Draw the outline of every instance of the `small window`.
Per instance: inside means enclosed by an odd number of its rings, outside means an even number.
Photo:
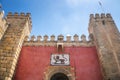
[[[62,52],[62,45],[58,45],[58,52]]]
[[[105,25],[105,21],[103,19],[102,24]]]

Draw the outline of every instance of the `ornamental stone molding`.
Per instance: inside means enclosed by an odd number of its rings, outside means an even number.
[[[53,75],[57,73],[61,73],[65,74],[68,78],[70,80],[75,80],[75,72],[73,67],[69,66],[49,66],[45,69],[47,70],[44,72],[44,80],[50,80]]]

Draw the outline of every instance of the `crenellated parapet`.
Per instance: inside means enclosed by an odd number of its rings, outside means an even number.
[[[26,23],[26,26],[29,26],[29,30],[30,31],[31,31],[32,27],[31,14],[29,13],[22,13],[24,12],[19,13],[15,12],[16,13],[9,12],[7,15],[7,22],[10,24],[11,21],[8,20],[14,20],[12,21],[17,20],[22,20],[24,23],[21,24],[25,25],[23,24]],[[29,32],[27,32],[29,33],[31,32]],[[16,24],[17,26],[17,23]]]
[[[90,22],[92,19],[99,20],[103,20],[104,19],[112,21],[111,20],[113,21],[112,17],[110,13],[105,14],[103,13],[99,14],[90,14]]]
[[[19,18],[30,18],[31,20],[31,14],[29,13],[22,13],[24,12],[19,13],[15,12],[16,13],[9,12],[7,16],[9,19],[9,17],[13,17],[14,19],[14,17]]]
[[[53,35],[52,34],[49,38],[47,35],[44,35],[43,37],[39,35],[38,37],[37,35],[37,37],[33,35],[33,36],[30,37],[26,36],[26,38],[25,38],[23,46],[45,46],[43,45],[50,46],[56,46],[58,42],[59,43],[62,43],[66,46],[94,46],[92,37],[91,36],[90,34],[87,41],[85,34],[84,36],[84,34],[80,36],[79,37],[76,33],[73,37],[71,36],[66,36],[66,38],[65,40],[63,35],[59,35],[56,37]]]
[[[94,26],[95,28],[98,24],[100,26],[104,26],[109,27],[105,25],[109,25],[109,23],[114,24],[115,25],[114,21],[110,13],[104,14],[106,13],[100,13],[102,14],[95,13],[97,14],[90,14],[89,24],[89,28],[88,29],[91,34],[92,31]],[[93,27],[92,28],[92,26],[93,26]]]

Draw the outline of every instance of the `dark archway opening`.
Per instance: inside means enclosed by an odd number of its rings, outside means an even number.
[[[69,80],[67,76],[65,74],[61,73],[57,73],[53,75],[50,79],[51,80]]]

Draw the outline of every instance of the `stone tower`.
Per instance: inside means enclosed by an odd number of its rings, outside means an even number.
[[[12,78],[14,74],[15,69],[19,55],[21,49],[25,36],[28,36],[30,34],[31,28],[31,22],[30,15],[29,13],[25,14],[23,13],[19,14],[17,13],[11,14],[13,13],[8,13],[6,20],[2,17],[4,16],[3,12],[0,12],[0,39],[1,37],[0,44],[0,80],[12,80]]]
[[[110,14],[104,14],[98,15],[100,14],[94,14],[96,15],[91,14],[90,16],[89,27],[89,33],[93,35],[95,45],[96,45],[98,53],[99,58],[101,65],[101,69],[103,73],[104,80],[120,80],[120,34],[115,24],[113,19],[112,18]]]

